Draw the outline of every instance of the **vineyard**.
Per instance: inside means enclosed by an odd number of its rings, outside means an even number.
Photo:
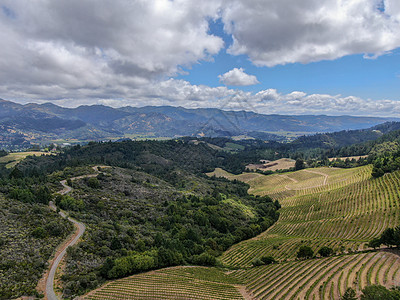
[[[383,251],[349,255],[346,255],[302,261],[294,261],[244,270],[235,271],[234,275],[243,280],[246,285],[253,293],[257,299],[339,299],[340,297],[349,286],[356,290],[360,290],[371,284],[378,284],[390,286],[395,285],[399,285],[400,259],[398,254]]]
[[[370,166],[352,169],[338,169],[322,168],[314,170],[304,170],[283,175],[264,176],[248,181],[255,194],[265,194],[274,189],[270,196],[279,199],[282,205],[280,220],[268,230],[255,238],[239,243],[223,254],[222,261],[228,265],[238,267],[249,267],[253,259],[261,256],[270,255],[281,261],[295,259],[298,248],[302,245],[310,246],[315,251],[324,246],[328,246],[334,249],[336,253],[350,253],[356,251],[363,250],[367,242],[381,233],[386,227],[398,225],[400,215],[399,205],[400,173],[396,172],[377,179],[370,179]],[[274,183],[274,186],[266,184],[269,176]],[[290,192],[293,196],[285,197]]]
[[[240,292],[241,282],[233,276],[228,276],[221,271],[215,268],[195,267],[174,267],[137,275],[114,281],[87,295],[84,299],[92,300],[103,299],[195,299],[244,299]]]
[[[368,285],[379,284],[389,287],[400,284],[400,255],[397,251],[382,250],[377,252],[368,250],[367,244],[371,239],[380,235],[384,229],[399,225],[400,215],[399,205],[400,171],[389,174],[377,179],[371,177],[371,165],[352,169],[320,168],[265,176],[257,173],[247,173],[239,175],[232,175],[220,169],[208,174],[247,182],[250,186],[250,193],[258,195],[269,195],[274,199],[278,199],[282,206],[280,218],[276,224],[255,238],[236,244],[223,254],[221,258],[222,263],[236,270],[227,275],[216,269],[198,268],[173,268],[134,276],[111,283],[90,295],[85,299],[112,299],[128,299],[124,296],[136,299],[254,299],[339,299],[348,287],[354,288],[358,293]],[[334,249],[335,256],[302,260],[295,259],[298,250],[301,245],[311,246],[315,254],[323,245]],[[265,266],[252,267],[252,261],[263,256],[273,256],[279,263]],[[238,292],[240,284],[246,286],[245,294]]]

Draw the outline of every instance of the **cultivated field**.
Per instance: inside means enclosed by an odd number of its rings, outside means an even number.
[[[322,246],[328,246],[340,253],[352,252],[364,249],[366,243],[374,237],[378,236],[386,227],[399,225],[400,212],[399,207],[400,172],[396,172],[377,179],[370,179],[370,166],[351,169],[320,168],[313,170],[304,170],[287,174],[285,178],[275,176],[266,176],[257,178],[248,182],[255,194],[269,194],[274,198],[279,199],[282,205],[281,216],[277,223],[268,230],[255,238],[239,243],[223,254],[222,261],[231,266],[250,267],[252,259],[265,255],[271,255],[280,260],[294,259],[298,248],[302,245],[309,245],[316,251]],[[269,186],[265,177],[271,177],[273,184]]]
[[[263,195],[267,194],[279,200],[282,205],[280,220],[268,230],[255,238],[237,244],[223,254],[222,260],[225,264],[243,269],[234,273],[242,279],[250,291],[259,299],[338,299],[347,287],[352,287],[359,291],[367,285],[377,283],[388,286],[399,285],[400,259],[398,253],[382,252],[352,253],[365,249],[368,241],[380,235],[385,228],[399,225],[400,209],[400,175],[399,171],[374,179],[370,177],[371,166],[350,169],[320,168],[299,171],[282,175],[262,176],[248,181],[252,188],[253,193]],[[338,256],[302,261],[295,260],[297,251],[301,245],[309,245],[315,252],[324,245],[334,249]],[[281,262],[280,264],[249,269],[253,258],[270,255]]]
[[[196,267],[174,267],[136,275],[115,281],[109,283],[85,296],[84,299],[96,300],[101,299],[178,299],[184,300],[189,299],[243,299],[242,292],[243,288],[239,279],[232,276],[228,276],[218,269],[214,268]]]
[[[249,299],[339,299],[348,287],[352,287],[359,293],[365,286],[376,283],[390,287],[400,284],[400,252],[384,250],[373,252],[365,246],[371,239],[380,235],[385,228],[400,225],[400,170],[377,179],[371,177],[371,165],[352,169],[324,168],[310,169],[282,174],[264,175],[253,173],[233,175],[219,169],[207,174],[245,181],[251,186],[250,193],[261,195],[269,195],[274,199],[279,199],[282,206],[281,215],[276,224],[255,238],[236,244],[222,255],[221,260],[226,266],[237,269],[227,275],[215,276],[216,269],[200,268],[173,268],[134,276],[113,282],[91,295],[86,299],[129,299],[156,299]],[[323,246],[328,246],[334,249],[335,255],[327,258],[317,258],[300,261],[295,258],[300,245],[308,245],[316,252]],[[252,260],[268,255],[272,256],[279,262],[268,266],[252,267]],[[188,275],[187,270],[201,270],[204,277],[200,278],[195,275]]]
[[[236,271],[233,274],[244,281],[247,287],[257,299],[340,299],[340,297],[349,286],[359,291],[368,285],[375,284],[379,284],[388,286],[399,285],[400,258],[398,253],[382,251],[323,258],[301,261],[292,261],[284,263]]]

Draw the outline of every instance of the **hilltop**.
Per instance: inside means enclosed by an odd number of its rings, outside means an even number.
[[[194,136],[255,138],[266,140],[285,141],[297,136],[319,132],[328,132],[368,128],[385,122],[399,120],[394,118],[310,115],[299,115],[295,116],[281,115],[265,115],[247,111],[227,111],[213,108],[189,109],[181,107],[164,106],[130,107],[114,108],[101,105],[81,106],[74,108],[61,107],[51,103],[23,105],[0,99],[0,147],[10,149],[29,148],[31,144],[71,143],[106,140],[115,140],[127,138],[171,138],[185,136]]]

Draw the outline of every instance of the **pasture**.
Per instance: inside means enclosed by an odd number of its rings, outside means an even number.
[[[6,164],[6,168],[12,168],[16,166],[17,164],[28,156],[30,156],[51,155],[53,153],[47,152],[32,151],[28,152],[20,152],[10,153],[4,157],[0,157],[0,164]]]

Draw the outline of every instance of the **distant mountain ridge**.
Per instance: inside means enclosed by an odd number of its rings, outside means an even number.
[[[229,137],[243,135],[269,140],[283,140],[280,136],[272,133],[282,131],[309,133],[337,131],[368,128],[387,121],[396,121],[400,119],[392,118],[312,115],[291,116],[287,115],[266,115],[244,111],[226,111],[214,108],[207,108],[189,109],[181,107],[165,106],[129,107],[114,108],[102,105],[80,106],[76,108],[69,108],[61,107],[51,103],[39,104],[32,103],[24,105],[0,99],[0,146],[15,146],[33,143],[41,143],[58,140],[65,141],[80,141],[114,139],[140,136],[144,137],[219,136]]]

